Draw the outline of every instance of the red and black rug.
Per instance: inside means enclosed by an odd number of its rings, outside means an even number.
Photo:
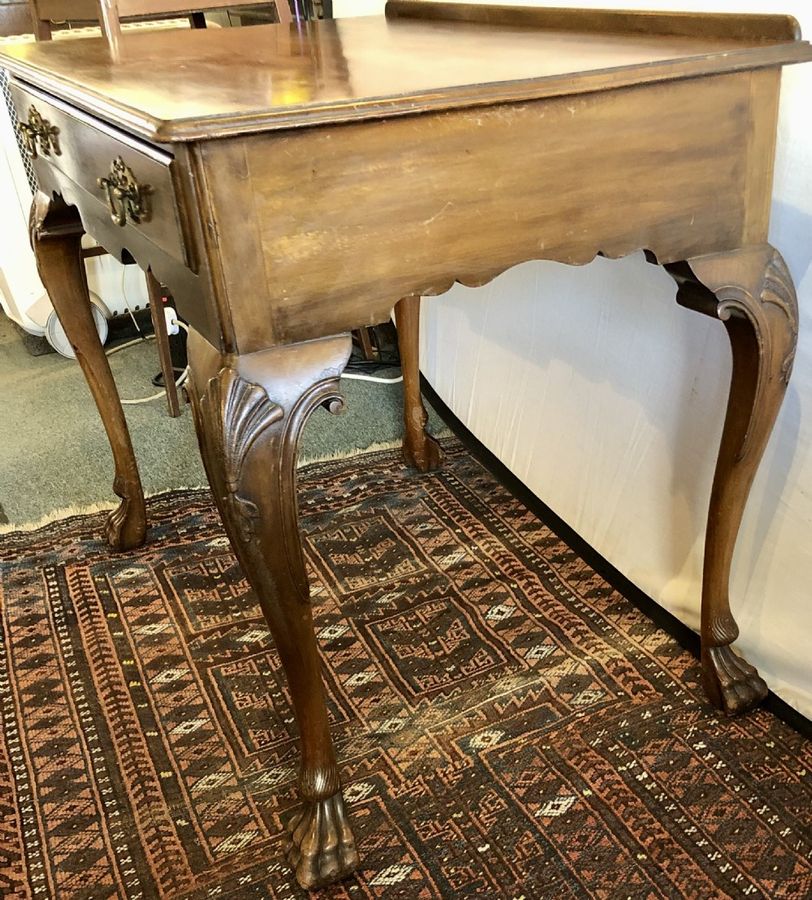
[[[436,475],[415,475],[394,451],[312,466],[302,473],[301,511],[332,723],[364,870],[319,897],[498,898],[810,897],[811,744],[764,710],[733,721],[717,715],[703,699],[698,662],[606,583],[456,443],[447,443],[448,462]],[[77,518],[2,539],[0,682],[0,894],[4,898],[294,898],[302,895],[281,856],[282,824],[295,805],[296,736],[282,671],[257,606],[239,572],[207,492],[190,492],[152,499],[150,545],[138,552],[114,555],[100,542],[102,516]]]

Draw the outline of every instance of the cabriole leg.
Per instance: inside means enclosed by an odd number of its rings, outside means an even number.
[[[40,192],[34,198],[31,211],[30,232],[40,277],[79,362],[98,409],[111,446],[115,465],[114,492],[121,500],[120,506],[109,515],[106,527],[106,537],[112,547],[119,550],[128,550],[142,545],[146,535],[146,518],[143,491],[126,421],[112,374],[93,319],[84,263],[81,252],[82,224],[75,209]]]
[[[191,372],[190,393],[201,452],[214,496],[235,553],[261,605],[286,672],[301,739],[300,793],[304,805],[289,825],[288,857],[301,887],[313,889],[351,873],[360,863],[343,805],[339,775],[330,733],[299,531],[296,495],[296,463],[299,438],[308,415],[321,403],[334,413],[343,407],[337,381],[350,355],[351,338],[345,335],[270,349],[241,356],[223,355],[193,330],[188,343]]]
[[[666,267],[678,283],[678,303],[719,319],[726,325],[732,349],[732,375],[727,411],[712,491],[706,536],[701,617],[703,681],[712,703],[729,714],[744,712],[760,702],[767,695],[767,686],[756,670],[730,647],[740,634],[729,605],[729,582],[732,556],[747,497],[780,407],[792,369],[798,333],[798,307],[792,279],[779,252],[765,244],[731,253],[707,256]]]
[[[419,347],[420,296],[410,296],[402,299],[394,306],[403,379],[404,407],[404,431],[403,450],[408,463],[422,472],[434,471],[442,464],[443,454],[439,444],[426,430],[428,418],[420,390]]]

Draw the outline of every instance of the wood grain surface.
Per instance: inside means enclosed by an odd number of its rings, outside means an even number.
[[[758,40],[798,40],[801,36],[798,21],[789,15],[604,9],[589,9],[499,5],[462,2],[439,2],[432,0],[387,0],[386,13],[387,18],[406,17],[437,21],[454,21],[475,22],[491,25],[518,25],[549,30],[596,32],[611,34],[639,34],[710,38],[715,37],[749,41]]]
[[[646,248],[663,263],[766,240],[779,71],[764,70],[477,110],[466,109],[380,123],[369,122],[200,143],[206,208],[217,225],[220,260],[237,347],[250,352],[274,342],[290,342],[384,321],[398,297],[441,294],[456,281],[477,287],[517,263],[536,258],[582,265],[601,253],[614,258]],[[291,168],[290,160],[309,160],[306,168]]]
[[[120,44],[121,61],[114,63],[104,39],[8,46],[0,54],[0,63],[26,80],[130,132],[157,141],[178,141],[440,110],[579,94],[631,85],[750,69],[812,58],[808,43],[792,38],[689,36],[596,30],[576,15],[569,30],[409,18],[366,17],[278,26],[123,34]],[[772,29],[777,34],[790,31],[785,25]]]

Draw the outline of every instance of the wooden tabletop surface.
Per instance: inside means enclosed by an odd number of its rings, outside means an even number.
[[[125,34],[121,61],[113,62],[102,38],[5,46],[0,53],[0,63],[25,81],[147,139],[167,142],[355,119],[605,90],[625,85],[794,62],[812,58],[809,43],[799,40],[788,17],[726,17],[730,25],[745,19],[750,28],[702,27],[720,18],[692,16],[688,34],[646,33],[641,13],[608,28],[582,10],[558,19],[542,9],[528,11],[533,18],[520,20],[506,16],[489,21],[461,21],[448,16],[415,18],[410,4],[391,4],[390,16],[353,18],[296,25]],[[655,23],[653,31],[669,31]]]

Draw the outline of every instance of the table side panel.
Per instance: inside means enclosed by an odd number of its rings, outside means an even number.
[[[743,243],[747,245],[767,242],[772,201],[774,167],[782,70],[778,68],[754,72],[750,80],[751,88],[748,146],[747,176],[745,187],[745,222]]]
[[[200,144],[201,159],[209,189],[209,216],[216,233],[237,346],[245,352],[386,320],[396,299],[411,294],[431,295],[444,292],[456,281],[477,286],[517,263],[536,258],[583,265],[600,252],[615,258],[640,249],[650,249],[663,263],[731,249],[766,239],[778,70],[765,70],[646,86],[596,94],[269,135],[257,135]]]

